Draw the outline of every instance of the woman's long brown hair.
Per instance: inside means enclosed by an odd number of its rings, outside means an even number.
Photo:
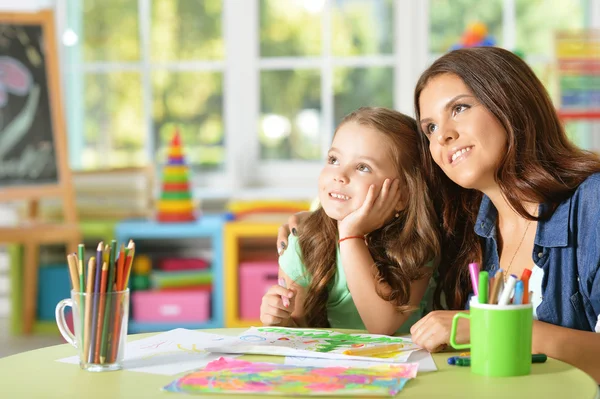
[[[578,148],[570,142],[546,90],[529,66],[516,55],[504,49],[493,47],[479,47],[452,51],[439,58],[421,75],[415,90],[414,101],[417,119],[420,119],[420,95],[431,79],[443,74],[452,74],[460,77],[476,97],[497,119],[505,129],[508,143],[505,154],[500,161],[494,178],[508,202],[519,215],[530,220],[544,220],[549,218],[559,204],[572,195],[578,186],[590,175],[600,171],[600,160],[597,155]],[[448,179],[438,166],[433,164],[430,156],[424,156],[426,172],[431,184],[439,188],[436,204],[441,212],[443,224],[442,237],[442,259],[439,267],[441,283],[436,291],[435,300],[436,307],[442,307],[441,297],[445,297],[447,307],[455,309],[464,308],[469,291],[468,263],[481,261],[482,255],[481,243],[474,229],[482,194],[478,191],[463,189]],[[536,217],[528,213],[524,206],[524,202],[548,204],[548,211]],[[421,135],[425,152],[427,147],[425,135]]]
[[[396,163],[407,200],[405,209],[381,228],[368,235],[368,247],[377,269],[377,281],[386,283],[390,288],[384,292],[377,290],[380,297],[395,304],[399,311],[409,311],[410,286],[412,282],[431,274],[431,268],[425,267],[428,262],[437,260],[440,250],[436,215],[422,169],[420,136],[414,119],[391,109],[365,107],[357,110],[346,116],[338,127],[350,122],[369,127],[379,132],[384,140],[388,141],[392,157]],[[299,243],[306,268],[311,278],[307,291],[305,306],[305,317],[307,325],[311,327],[328,327],[327,307],[328,297],[328,285],[332,284],[336,271],[336,251],[338,235],[337,222],[326,215],[324,209],[320,208],[310,215],[300,228]]]

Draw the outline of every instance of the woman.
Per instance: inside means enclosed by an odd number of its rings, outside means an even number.
[[[443,262],[440,268],[439,292],[444,291],[449,309],[464,307],[469,291],[467,264],[474,261],[482,262],[482,267],[493,275],[501,268],[504,279],[510,274],[521,276],[524,269],[532,270],[530,288],[534,310],[533,350],[578,366],[600,382],[600,335],[593,333],[600,309],[600,166],[600,159],[594,154],[578,149],[568,139],[547,92],[527,64],[511,52],[498,48],[487,47],[454,51],[440,58],[422,74],[415,90],[416,117],[436,167],[427,176],[438,182],[444,229],[448,236],[458,231],[462,241],[452,262]],[[448,343],[453,311],[434,311],[411,327],[414,341],[432,351]],[[469,341],[468,324],[460,327],[459,340]]]
[[[415,103],[417,120],[433,162],[425,165],[427,175],[439,190],[437,199],[443,222],[442,235],[443,245],[435,303],[436,308],[463,309],[470,293],[467,264],[479,261],[492,276],[502,268],[502,278],[511,274],[520,276],[524,269],[532,270],[530,287],[534,309],[533,350],[575,365],[600,382],[600,334],[593,333],[600,308],[600,160],[596,155],[579,149],[570,143],[546,91],[531,69],[517,56],[501,48],[487,47],[457,50],[444,55],[422,74],[415,90]],[[434,352],[448,345],[451,322],[456,311],[438,310],[428,314],[411,328],[414,342]],[[468,323],[459,323],[457,341],[466,343],[469,339]]]

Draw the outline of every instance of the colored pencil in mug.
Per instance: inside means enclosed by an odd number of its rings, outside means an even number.
[[[100,356],[101,342],[104,314],[106,305],[105,296],[106,298],[105,292],[107,283],[108,267],[108,263],[103,260],[101,279],[100,291],[98,295],[99,297],[98,316],[96,326],[96,337],[94,351],[94,362],[92,363],[99,364],[100,362]]]
[[[110,249],[110,253],[108,271],[107,287],[106,292],[104,321],[102,331],[100,355],[100,363],[104,364],[107,358],[107,350],[108,340],[110,339],[109,335],[112,335],[111,326],[111,317],[114,317],[112,305],[112,293],[114,289],[116,266],[115,261],[117,244],[115,240],[111,240]]]
[[[135,255],[135,243],[131,240],[130,240],[127,247],[128,250],[126,259],[125,268],[125,279],[123,289],[127,288],[131,272],[133,260]]]
[[[102,275],[103,253],[103,242],[100,242],[97,247],[96,256],[96,264],[93,302],[92,310],[91,339],[90,349],[88,357],[88,362],[93,364],[96,344],[97,329],[98,317],[98,310],[100,298],[100,286]]]
[[[85,358],[89,359],[89,355],[91,346],[91,339],[92,319],[92,296],[94,284],[95,270],[95,257],[92,256],[89,260],[88,266],[87,277],[86,293],[84,325],[83,337],[84,349],[84,354]]]
[[[85,287],[85,272],[84,268],[85,256],[85,248],[84,244],[79,244],[78,247],[78,271],[80,287],[80,291],[84,293]]]
[[[124,244],[121,244],[118,258],[117,262],[116,285],[117,286],[116,290],[120,292],[124,277],[125,257],[125,248]]]
[[[78,271],[78,262],[77,258],[75,254],[68,254],[67,259],[69,270],[72,286],[73,291],[80,292],[80,283]]]
[[[85,292],[85,271],[84,267],[85,257],[85,249],[84,244],[78,244],[78,269],[80,288],[81,293]],[[81,302],[79,305],[79,313],[81,328],[81,337],[83,337],[84,331],[84,317],[85,297],[81,294]]]
[[[114,314],[112,334],[110,337],[108,352],[108,362],[113,363],[116,359],[119,343],[121,324],[121,309],[123,300],[122,295],[118,297],[115,297],[114,310]],[[116,291],[120,292],[125,289],[123,287],[125,277],[124,272],[126,256],[125,255],[125,248],[124,244],[121,244],[119,256],[117,263]]]

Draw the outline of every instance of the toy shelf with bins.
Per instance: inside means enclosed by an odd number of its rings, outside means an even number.
[[[182,244],[193,245],[205,245],[212,255],[210,265],[212,277],[212,287],[210,297],[210,316],[208,320],[203,322],[144,322],[136,321],[132,318],[129,322],[129,333],[164,331],[176,328],[199,329],[222,328],[224,323],[223,294],[222,296],[223,278],[222,255],[223,251],[223,226],[228,217],[224,214],[207,214],[202,216],[197,221],[182,223],[163,223],[147,220],[136,220],[120,222],[116,227],[116,236],[119,243],[125,243],[133,239],[136,245],[136,258],[142,254],[154,254],[153,249],[164,250],[163,254],[168,254],[171,248],[175,253],[182,250]],[[135,313],[135,306],[131,306],[131,313]]]
[[[38,279],[38,313],[32,329],[32,333],[48,334],[59,333],[54,318],[54,309],[59,300],[70,297],[70,279],[63,247],[59,252],[64,262],[48,265],[40,265],[37,272],[41,275]],[[22,273],[23,247],[19,245],[7,245],[10,261],[10,304],[11,308],[10,317],[10,327],[12,334],[19,335],[23,330],[22,309],[23,305],[22,300],[23,277]],[[88,256],[91,256],[91,249],[96,247],[99,241],[109,242],[114,236],[116,221],[109,221],[87,220],[79,223]],[[39,320],[41,315],[44,320]]]
[[[225,299],[227,299],[225,311],[225,324],[226,328],[256,326],[262,323],[257,319],[242,319],[241,314],[241,290],[240,265],[246,261],[258,261],[273,264],[277,263],[276,240],[278,229],[286,220],[279,222],[232,221],[226,224],[224,230]]]

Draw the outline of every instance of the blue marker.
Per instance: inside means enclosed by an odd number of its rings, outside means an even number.
[[[520,280],[516,282],[514,291],[513,304],[518,305],[523,304],[524,282]]]

